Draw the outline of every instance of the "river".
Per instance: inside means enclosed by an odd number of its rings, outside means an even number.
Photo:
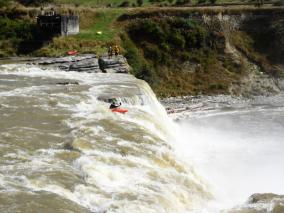
[[[52,68],[42,68],[32,65],[18,64],[0,65],[0,109],[1,113],[0,126],[0,212],[182,212],[219,212],[245,202],[249,195],[258,192],[284,193],[282,181],[284,176],[283,170],[284,158],[282,154],[284,133],[284,100],[282,95],[268,98],[261,97],[251,100],[226,97],[203,97],[187,105],[202,103],[195,110],[174,115],[176,119],[170,118],[148,85],[130,75],[93,73],[65,72]],[[115,96],[129,112],[125,114],[113,113],[108,108],[109,104],[102,100]]]

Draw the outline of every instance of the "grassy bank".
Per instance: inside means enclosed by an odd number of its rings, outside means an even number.
[[[220,13],[229,14],[239,14],[244,12],[260,14],[281,14],[281,8],[267,8],[259,9],[252,7],[234,7],[228,8],[224,7],[180,8],[101,8],[95,9],[91,8],[62,6],[56,10],[63,14],[67,14],[71,10],[80,16],[80,33],[74,36],[46,38],[40,34],[35,23],[35,15],[39,12],[39,8],[25,8],[7,13],[0,18],[0,56],[20,55],[41,56],[58,56],[65,55],[68,50],[75,49],[82,53],[95,53],[99,55],[104,54],[109,45],[118,44],[132,67],[132,71],[135,76],[148,82],[160,97],[184,95],[229,93],[230,84],[239,82],[241,78],[247,74],[241,62],[236,62],[230,54],[225,53],[225,35],[220,29],[207,28],[199,19],[203,14],[211,15]],[[278,25],[271,21],[271,30],[264,30],[257,28],[256,32],[251,32],[251,27],[257,24],[248,24],[248,31],[236,31],[232,36],[231,43],[250,60],[256,63],[265,71],[272,67],[270,62],[274,60],[283,61],[281,57],[276,59],[272,51],[279,44],[268,45],[266,37],[270,37],[277,34]],[[257,36],[259,32],[265,32],[262,37]],[[274,74],[272,69],[269,74]],[[260,44],[265,44],[266,48]],[[266,57],[265,53],[269,53]]]
[[[125,9],[100,9],[78,8],[61,7],[56,10],[62,14],[68,14],[71,9],[76,14],[80,16],[80,33],[77,35],[65,37],[55,36],[57,37],[47,37],[39,32],[41,31],[37,28],[35,16],[39,13],[39,8],[29,9],[31,8],[18,8],[17,12],[11,11],[0,17],[0,56],[4,57],[7,56],[27,55],[34,56],[57,56],[64,55],[69,49],[76,49],[82,53],[91,53],[89,52],[100,54],[104,53],[109,45],[120,43],[120,39],[119,35],[122,30],[123,25],[117,25],[115,21],[119,16],[125,12]]]
[[[75,13],[80,16],[80,32],[78,35],[66,37],[58,37],[53,39],[51,43],[47,45],[43,48],[35,52],[36,55],[62,55],[67,51],[71,49],[75,49],[82,53],[95,53],[99,55],[105,53],[108,46],[120,43],[120,39],[119,35],[123,29],[123,26],[115,24],[115,20],[125,11],[122,9],[99,9],[95,10],[89,9],[77,9]]]

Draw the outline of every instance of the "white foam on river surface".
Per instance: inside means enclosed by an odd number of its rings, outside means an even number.
[[[30,65],[0,65],[0,110],[1,114],[0,125],[0,208],[10,212],[20,211],[24,212],[35,211],[39,208],[57,211],[75,211],[73,205],[79,208],[78,212],[181,212],[212,213],[234,206],[256,192],[268,192],[283,193],[283,158],[281,154],[283,148],[283,98],[262,98],[252,101],[217,96],[215,100],[208,96],[198,101],[201,107],[187,114],[174,115],[183,119],[174,123],[168,116],[148,85],[132,76],[123,74],[104,74],[65,72],[53,69],[44,69]],[[108,109],[109,105],[102,99],[116,97],[129,112],[125,114],[113,113]],[[38,201],[25,206],[21,204],[32,198]],[[61,85],[56,83],[71,81],[78,84]],[[51,197],[47,197],[46,192],[56,196],[57,204]],[[23,201],[14,201],[14,196]],[[2,197],[7,201],[1,202]]]
[[[66,72],[50,69],[43,70],[39,67],[23,65],[2,65],[0,69],[0,76],[6,79],[15,79],[17,83],[5,82],[6,87],[2,93],[1,106],[12,106],[9,108],[3,107],[1,113],[7,114],[9,118],[2,117],[1,143],[8,145],[6,149],[2,150],[0,172],[7,181],[3,183],[2,194],[12,187],[21,199],[25,199],[26,194],[19,194],[27,191],[39,193],[43,191],[56,194],[93,212],[192,212],[203,208],[203,204],[212,196],[206,189],[206,185],[190,166],[176,156],[173,146],[176,127],[167,116],[165,111],[158,101],[148,85],[130,75],[118,74],[101,74]],[[102,96],[111,98],[115,96],[130,111],[124,115],[111,112],[108,108],[109,104],[99,100]],[[79,85],[57,85],[61,81],[65,82],[71,80],[79,83]],[[54,208],[68,209],[70,207],[62,201],[60,206],[48,206]],[[26,207],[17,207],[17,202],[13,204],[21,211],[27,211]],[[32,204],[29,210],[35,210]]]

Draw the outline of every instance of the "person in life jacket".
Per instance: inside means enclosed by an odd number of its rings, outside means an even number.
[[[119,54],[119,47],[116,45],[115,44],[114,49],[115,56],[118,56]]]
[[[113,50],[111,46],[109,46],[108,50],[108,54],[109,58],[111,58],[113,54]]]
[[[121,101],[119,104],[115,98],[114,98],[112,99],[111,100],[111,104],[109,108],[112,109],[117,108],[121,106]]]

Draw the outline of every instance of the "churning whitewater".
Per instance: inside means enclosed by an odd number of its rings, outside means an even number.
[[[44,212],[192,212],[201,212],[205,205],[212,196],[203,180],[194,171],[191,165],[178,158],[174,146],[176,137],[175,132],[176,125],[168,118],[166,113],[147,84],[130,75],[120,74],[104,74],[69,72],[65,72],[50,68],[41,68],[36,66],[20,64],[0,65],[0,109],[1,113],[0,126],[1,153],[0,158],[0,212],[36,212],[40,209]],[[108,98],[116,97],[129,112],[125,114],[114,113],[109,110],[109,103],[103,102]]]
[[[176,121],[170,119],[150,88],[145,82],[125,74],[116,74],[65,72],[51,68],[20,64],[10,64],[0,66],[0,195],[0,212],[49,212],[109,212],[132,213],[136,212],[183,213],[189,212],[202,213],[226,212],[233,213],[256,212],[281,212],[284,205],[284,197],[272,194],[258,195],[246,203],[247,198],[254,193],[284,193],[283,179],[284,158],[282,152],[284,148],[284,94],[271,97],[260,97],[252,99],[236,98],[225,96],[192,98],[182,101],[190,111],[172,115]],[[129,111],[125,114],[115,113],[110,110],[107,101],[111,98],[116,98]],[[171,106],[171,101],[166,101],[165,105]]]

